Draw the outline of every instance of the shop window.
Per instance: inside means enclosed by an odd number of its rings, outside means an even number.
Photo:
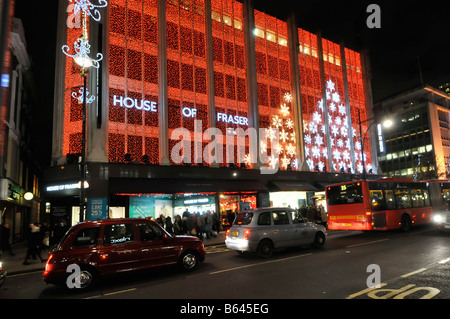
[[[69,135],[69,153],[74,154],[81,153],[82,145],[81,146],[82,133],[73,133]]]
[[[223,53],[222,40],[216,37],[213,37],[213,60],[221,63],[223,62]]]
[[[122,244],[129,243],[134,241],[134,229],[133,224],[114,224],[112,225],[105,225],[104,230],[104,234],[103,243],[106,245]]]
[[[172,22],[167,21],[166,23],[167,37],[167,44],[168,48],[175,50],[178,50],[179,46],[178,26],[178,25]]]
[[[144,15],[144,39],[145,41],[157,44],[158,39],[157,32],[157,18],[149,15]]]
[[[147,83],[148,82],[155,84],[158,84],[158,64],[157,57],[153,55],[150,55],[145,53],[144,56],[144,79]]]
[[[192,45],[192,38],[193,40],[192,30],[181,26],[180,28],[181,40],[180,38],[181,51],[190,55],[192,55],[193,46]]]

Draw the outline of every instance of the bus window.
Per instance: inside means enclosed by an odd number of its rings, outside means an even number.
[[[385,190],[384,193],[385,191],[386,208],[389,209],[395,209],[395,205],[394,194],[393,190]]]
[[[382,190],[370,190],[370,195],[371,207],[373,211],[377,211],[386,209],[386,205]]]
[[[416,208],[417,207],[424,207],[424,197],[421,189],[411,189],[410,194],[411,194],[412,206],[412,207]]]
[[[361,203],[363,202],[362,189],[361,183],[358,183],[351,184],[344,184],[336,186],[327,187],[327,205],[339,205],[346,204]]]
[[[429,194],[429,191],[425,189],[423,190],[424,202],[424,206],[431,206]]]
[[[395,194],[396,208],[398,209],[411,208],[411,202],[410,198],[409,193],[408,191],[397,191]]]

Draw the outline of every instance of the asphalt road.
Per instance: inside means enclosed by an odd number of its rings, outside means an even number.
[[[262,259],[254,255],[240,255],[221,246],[208,247],[206,260],[195,272],[185,273],[181,272],[172,267],[132,273],[105,278],[92,290],[84,292],[43,284],[40,272],[14,276],[10,276],[0,290],[0,299],[33,299],[37,298],[52,299],[149,299],[178,300],[171,311],[184,311],[183,303],[190,301],[189,307],[200,305],[202,300],[240,301],[252,301],[281,299],[285,301],[294,299],[450,299],[450,233],[441,233],[429,226],[416,228],[407,234],[396,231],[384,232],[357,233],[349,236],[329,238],[323,249],[315,249],[307,247],[278,251],[269,259]],[[207,310],[192,307],[192,311]],[[225,311],[225,306],[221,306],[220,311]],[[245,310],[236,306],[235,310]],[[216,303],[216,313],[219,307]]]

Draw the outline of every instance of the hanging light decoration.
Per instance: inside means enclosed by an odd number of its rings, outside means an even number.
[[[84,87],[82,87],[77,91],[79,92],[72,92],[71,96],[76,99],[77,99],[80,104],[84,103],[83,102],[84,94]],[[90,104],[91,103],[95,100],[95,96],[90,95],[88,90],[86,88],[86,103]],[[78,93],[79,95],[76,94]]]
[[[68,45],[63,45],[62,48],[63,53],[68,56],[73,58],[76,63],[81,67],[83,74],[89,67],[99,68],[100,64],[98,63],[103,59],[103,55],[97,52],[96,59],[90,58],[90,50],[91,46],[88,40],[87,29],[87,14],[84,10],[82,13],[83,19],[83,26],[82,24],[83,33],[81,37],[77,39],[74,43],[74,54],[69,53],[71,49]]]
[[[98,9],[99,8],[103,8],[107,6],[109,3],[105,0],[98,0],[99,5],[95,5],[93,4],[88,0],[69,0],[70,3],[74,3],[74,14],[76,14],[80,12],[89,16],[94,20],[98,22],[100,21],[101,17],[101,15]]]

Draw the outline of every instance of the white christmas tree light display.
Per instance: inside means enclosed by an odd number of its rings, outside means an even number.
[[[361,150],[361,146],[360,142],[356,141],[354,146],[355,150],[351,150],[351,143],[350,138],[354,138],[359,133],[355,127],[348,127],[348,116],[345,105],[336,89],[335,83],[330,78],[326,83],[326,94],[328,110],[328,120],[330,139],[333,171],[338,172],[352,170],[352,163],[351,154],[354,153],[356,168],[359,173],[362,173],[362,165],[360,156]],[[316,109],[313,113],[310,122],[304,120],[304,127],[305,157],[310,170],[318,169],[323,171],[328,160],[328,156],[325,133],[324,108],[324,102],[322,98],[317,104]],[[366,169],[369,170],[373,167],[366,161]],[[367,156],[365,152],[365,160]]]

